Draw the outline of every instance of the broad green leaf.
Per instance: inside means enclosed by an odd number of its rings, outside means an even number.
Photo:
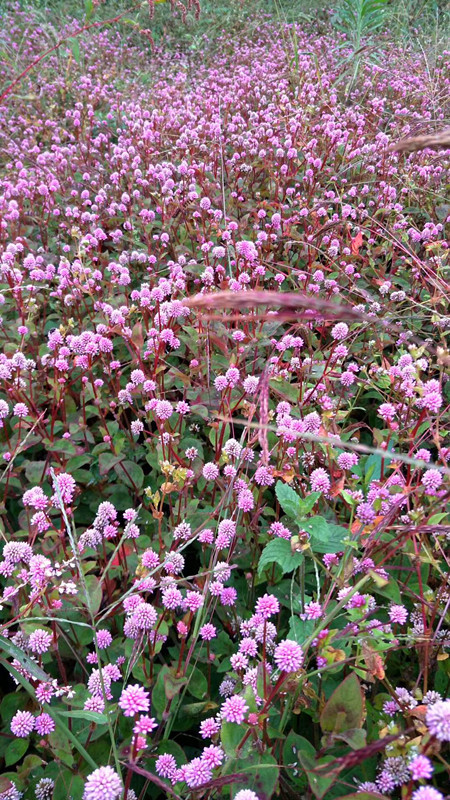
[[[77,64],[80,64],[81,58],[80,48],[78,40],[75,38],[71,38],[69,39],[68,40],[68,44],[72,53],[73,57]]]
[[[290,542],[285,539],[277,537],[269,542],[264,548],[261,554],[258,566],[258,574],[261,574],[265,567],[271,564],[276,563],[282,568],[283,574],[291,572],[299,566],[303,562],[304,558],[303,553],[297,552],[292,552]]]
[[[96,614],[100,607],[102,600],[102,587],[100,581],[96,576],[92,575],[88,575],[84,577],[89,594],[92,614]]]
[[[71,441],[67,439],[63,439],[52,442],[48,441],[46,444],[49,452],[54,452],[63,453],[69,455],[76,455],[77,451],[76,445]]]
[[[298,734],[291,730],[288,735],[283,745],[283,762],[286,766],[298,764],[298,752],[304,745],[305,739]]]
[[[164,739],[159,742],[156,751],[158,754],[162,754],[167,753],[173,756],[176,760],[178,767],[186,763],[186,757],[184,752],[180,745],[176,742],[172,740],[168,739]]]
[[[105,714],[100,713],[83,709],[84,710],[57,711],[59,715],[73,719],[82,719],[87,721],[85,722],[94,722],[97,724],[107,724],[107,718]]]
[[[303,620],[295,616],[290,616],[288,638],[293,639],[299,644],[303,644],[314,631],[314,620]]]
[[[189,694],[198,699],[203,700],[207,694],[208,688],[207,678],[199,668],[195,667],[187,675],[188,683],[187,690]]]
[[[343,540],[349,537],[349,530],[343,527],[327,521],[324,517],[316,516],[299,522],[301,528],[310,534],[310,547],[313,552],[322,553],[335,553],[344,549]]]
[[[320,718],[320,723],[323,731],[333,733],[339,733],[353,729],[361,728],[364,717],[364,698],[359,681],[356,675],[352,673],[336,688],[328,700],[323,709]]]
[[[232,757],[235,755],[237,749],[247,730],[247,726],[242,725],[242,726],[232,722],[223,722],[221,728],[220,737],[223,748],[227,756]]]
[[[20,709],[23,703],[23,697],[16,692],[6,694],[3,698],[0,705],[0,716],[3,723],[9,722],[17,711]]]
[[[33,461],[35,460],[26,462],[25,470],[25,474],[27,479],[30,483],[35,485],[39,484],[43,476],[47,467],[47,461]]]
[[[358,750],[366,746],[367,731],[362,728],[349,729],[351,730],[344,731],[338,734],[332,734],[333,740],[340,740],[345,742],[354,750]]]
[[[23,739],[15,739],[11,741],[7,748],[4,756],[5,760],[6,766],[10,766],[16,763],[23,757],[29,746],[29,741],[27,738]]]
[[[277,597],[281,605],[287,608],[293,613],[302,613],[301,596],[301,590],[299,584],[288,577],[275,586],[271,587],[271,594]],[[305,602],[310,602],[313,598],[305,595]]]
[[[125,460],[115,465],[114,469],[120,480],[128,486],[134,489],[139,489],[143,486],[144,480],[144,473],[140,465],[132,461]]]
[[[86,453],[76,456],[75,456],[68,461],[67,465],[67,469],[71,474],[75,470],[79,469],[87,464],[88,464],[92,461],[90,454]]]
[[[260,755],[253,749],[250,756],[239,758],[230,758],[223,767],[223,775],[236,774],[243,774],[245,777],[245,783],[237,783],[231,787],[233,796],[242,788],[250,789],[255,792],[259,800],[270,800],[275,792],[278,782],[279,768],[274,757],[266,753]]]
[[[289,485],[279,480],[276,484],[275,491],[277,499],[285,513],[294,520],[297,520],[300,516],[300,497]]]
[[[124,457],[110,452],[105,452],[100,454],[98,459],[100,475],[107,475],[111,469],[117,465]]]
[[[55,781],[55,786],[53,794],[53,798],[73,798],[73,800],[81,800],[84,791],[85,781],[80,775],[75,775],[72,770],[61,771]]]
[[[218,708],[218,704],[205,700],[207,701],[183,704],[181,711],[181,715],[188,715],[196,718],[197,719],[202,715],[208,712],[216,712]]]
[[[306,776],[311,789],[314,794],[319,800],[326,795],[329,789],[336,780],[336,776],[329,777],[326,773],[320,774],[316,773],[317,768],[328,763],[331,759],[316,759],[316,753],[312,744],[301,736],[297,737],[295,745],[297,749],[298,756],[298,760],[305,771]]]
[[[372,480],[380,480],[381,474],[381,464],[382,460],[380,455],[376,454],[372,454],[367,457],[364,466],[364,478],[366,485]]]
[[[165,693],[167,700],[172,700],[175,696],[181,692],[182,688],[186,685],[187,681],[187,677],[178,677],[174,674],[175,670],[171,669],[165,673],[163,677]]]
[[[155,709],[160,718],[166,706],[167,700],[165,690],[164,676],[168,673],[170,667],[162,666],[158,673],[152,696],[152,705]]]
[[[303,517],[311,512],[314,506],[317,502],[321,495],[321,492],[312,492],[305,498],[299,498],[300,515]]]

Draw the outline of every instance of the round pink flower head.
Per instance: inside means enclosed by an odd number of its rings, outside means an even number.
[[[433,772],[433,766],[429,758],[423,755],[419,754],[412,759],[409,764],[409,769],[413,780],[428,779],[432,776]]]
[[[55,724],[52,718],[49,714],[45,712],[36,717],[35,725],[36,730],[40,736],[44,736],[52,733],[55,729]]]
[[[35,725],[35,718],[31,712],[25,711],[18,711],[12,718],[10,726],[12,732],[16,737],[24,738],[28,737],[34,729]]]
[[[219,474],[219,470],[217,466],[212,462],[208,462],[203,466],[202,473],[203,477],[207,480],[216,480]]]
[[[156,404],[155,415],[160,419],[165,420],[169,419],[173,412],[172,406],[170,402],[165,400],[158,400]]]
[[[424,474],[421,482],[425,489],[427,493],[433,493],[441,486],[442,482],[442,475],[438,470],[434,469],[428,469]]]
[[[8,781],[9,785],[8,788],[0,793],[0,800],[21,800],[23,794],[17,788],[13,781]]]
[[[109,766],[99,768],[89,775],[86,781],[83,796],[83,800],[117,800],[122,791],[122,783],[120,778],[114,770]]]
[[[395,604],[389,609],[389,617],[391,622],[404,625],[408,618],[408,611],[404,606]]]
[[[101,629],[97,631],[97,644],[99,649],[104,649],[108,647],[112,642],[112,637],[110,632],[106,629]]]
[[[259,800],[259,799],[255,792],[249,789],[243,789],[239,791],[238,791],[234,798],[234,800]]]
[[[200,734],[203,739],[210,738],[217,734],[220,730],[220,722],[212,717],[203,721],[200,725]]]
[[[266,594],[257,600],[255,609],[256,613],[262,616],[266,620],[279,612],[280,606],[278,599],[274,595]]]
[[[221,708],[221,715],[226,722],[233,722],[240,724],[244,721],[245,715],[249,709],[243,697],[236,695],[226,699]]]
[[[315,492],[328,492],[331,486],[331,482],[329,477],[326,471],[322,468],[316,468],[311,474],[310,478],[311,486],[311,490]]]
[[[428,706],[426,714],[426,724],[429,730],[430,734],[440,741],[450,741],[450,699],[439,701],[429,706]]]
[[[431,786],[422,786],[412,793],[412,800],[444,800],[444,797],[441,792],[440,792]]]
[[[30,649],[33,653],[40,654],[47,652],[50,647],[52,640],[52,635],[48,632],[43,629],[37,629],[30,634],[28,645]]]
[[[339,340],[344,339],[347,335],[349,331],[348,325],[346,323],[340,322],[333,327],[331,331],[331,335],[334,340]]]
[[[119,706],[124,710],[124,716],[133,716],[141,712],[146,713],[149,709],[150,704],[149,699],[149,693],[144,688],[137,684],[136,684],[123,689],[119,702]]]
[[[303,651],[299,644],[292,640],[286,639],[278,644],[275,650],[274,659],[278,667],[282,672],[291,673],[296,672],[301,668],[303,661]]]
[[[199,757],[193,759],[190,763],[183,765],[182,770],[184,780],[189,788],[196,788],[208,782],[212,776],[212,770],[208,763],[201,758]]]
[[[174,756],[170,754],[161,754],[157,759],[155,765],[155,769],[157,774],[163,778],[167,778],[171,779],[175,774],[177,766]]]

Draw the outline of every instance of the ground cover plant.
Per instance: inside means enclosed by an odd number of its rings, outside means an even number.
[[[268,800],[273,797],[442,800],[448,786],[450,597],[449,577],[448,298],[448,149],[396,152],[390,146],[400,139],[445,128],[449,54],[399,47],[377,30],[376,58],[359,57],[356,71],[349,60],[354,44],[344,31],[262,16],[258,25],[199,39],[194,53],[127,23],[95,28],[75,37],[80,21],[53,22],[15,5],[4,11],[2,81],[5,87],[60,38],[66,41],[21,79],[0,102],[0,444],[1,450],[0,799],[108,800],[146,798]]]

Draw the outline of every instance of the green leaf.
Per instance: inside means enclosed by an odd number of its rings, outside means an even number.
[[[25,474],[27,479],[30,483],[35,485],[40,483],[42,477],[47,466],[47,461],[27,461],[25,468]]]
[[[335,553],[344,550],[343,540],[349,537],[349,530],[343,527],[327,521],[324,517],[316,516],[305,520],[301,520],[299,524],[301,528],[310,534],[310,544],[312,552],[323,553]]]
[[[333,740],[339,740],[343,741],[349,745],[353,750],[358,750],[366,746],[367,732],[362,728],[354,728],[356,729],[351,729],[338,734],[332,734]]]
[[[49,452],[54,452],[63,453],[69,455],[75,455],[77,452],[77,448],[74,443],[67,439],[63,439],[50,442],[48,439],[45,443]]]
[[[14,715],[21,707],[23,702],[23,697],[19,694],[15,692],[5,695],[3,698],[0,705],[0,715],[2,722],[6,723],[10,721]]]
[[[102,600],[103,593],[102,592],[102,586],[99,579],[93,575],[85,576],[85,580],[89,595],[92,613],[95,615],[98,611],[100,607]]]
[[[294,765],[298,765],[298,752],[304,745],[305,739],[298,734],[291,730],[286,739],[283,746],[283,762],[285,766]]]
[[[170,669],[169,671],[164,674],[163,678],[165,693],[167,700],[172,700],[175,696],[181,692],[182,688],[186,685],[187,681],[187,677],[177,677],[174,669]]]
[[[84,710],[57,711],[59,715],[73,719],[82,719],[87,721],[85,722],[93,722],[97,724],[107,724],[107,718],[105,714],[100,713],[82,709]]]
[[[190,695],[200,700],[203,700],[207,694],[208,688],[207,678],[199,668],[194,667],[188,676],[188,685],[187,689]]]
[[[364,716],[364,698],[359,681],[356,675],[352,673],[335,689],[325,705],[320,716],[320,723],[323,731],[333,733],[339,733],[357,728],[361,728]]]
[[[68,461],[67,465],[67,469],[71,474],[75,470],[77,470],[82,467],[91,462],[91,458],[90,454],[85,453],[80,455],[75,456]]]
[[[167,753],[173,756],[176,760],[178,767],[186,763],[186,757],[184,752],[178,743],[172,740],[165,739],[160,741],[156,749],[156,753],[161,754]]]
[[[314,620],[303,620],[295,616],[291,616],[289,622],[289,626],[288,639],[294,639],[298,644],[303,644],[314,631]]]
[[[29,741],[26,737],[26,739],[16,739],[11,742],[8,746],[4,755],[6,766],[10,766],[16,763],[23,757],[29,746]]]
[[[25,780],[29,774],[41,766],[44,766],[45,763],[42,758],[37,755],[33,754],[28,754],[25,758],[22,763],[17,769],[17,772],[21,780]]]
[[[260,574],[266,566],[276,562],[281,567],[283,574],[291,572],[299,566],[304,561],[304,555],[300,552],[292,552],[290,542],[285,539],[277,537],[268,543],[264,548],[261,554],[258,566],[258,574]]]
[[[65,769],[58,774],[55,781],[55,785],[53,795],[54,798],[73,798],[73,800],[81,800],[84,791],[85,781],[80,775],[75,775],[72,770]]]
[[[184,716],[186,715],[194,717],[198,720],[199,716],[207,712],[216,711],[218,708],[218,704],[205,700],[205,701],[183,704],[181,710],[181,715]]]
[[[77,64],[80,64],[81,58],[80,48],[78,40],[75,38],[71,38],[69,39],[68,40],[68,44],[73,56],[73,57]]]
[[[92,16],[94,9],[93,0],[85,0],[85,21],[87,24]]]
[[[372,480],[380,480],[381,476],[381,464],[382,460],[380,455],[376,454],[372,454],[367,457],[364,466],[364,476],[365,484],[367,484]]]
[[[277,481],[275,489],[276,496],[284,512],[295,521],[300,517],[300,498],[294,490],[287,484],[281,481]]]
[[[310,513],[320,497],[322,493],[318,492],[312,492],[305,498],[299,498],[300,511],[300,515],[303,517]]]
[[[132,461],[125,460],[115,466],[114,469],[116,473],[123,483],[132,488],[140,489],[143,485],[144,481],[144,473],[140,465]]]
[[[301,594],[300,585],[291,578],[288,578],[281,581],[275,586],[271,587],[271,594],[277,597],[281,605],[287,608],[294,613],[302,613]],[[310,602],[311,597],[305,597],[305,602]]]
[[[306,776],[311,789],[314,794],[319,800],[326,795],[328,789],[332,786],[336,779],[333,774],[330,778],[326,775],[317,774],[315,770],[319,767],[328,763],[329,759],[322,759],[316,760],[316,752],[312,744],[305,738],[298,736],[296,739],[295,746],[297,750],[298,760],[305,771]]]
[[[235,755],[237,749],[247,730],[246,726],[242,726],[231,722],[222,722],[221,731],[220,735],[223,748],[227,756],[231,757]]]
[[[107,475],[111,469],[117,465],[122,460],[123,456],[119,455],[109,452],[100,453],[98,461],[99,463],[99,467],[100,475]]]
[[[230,758],[223,767],[223,775],[241,774],[245,775],[245,783],[240,783],[236,782],[232,787],[233,797],[241,788],[252,789],[260,800],[270,800],[276,789],[278,781],[279,772],[279,768],[274,757],[266,753],[259,755],[253,749],[250,756],[239,758]]]
[[[165,690],[164,676],[168,673],[170,667],[162,666],[158,673],[152,695],[152,704],[159,716],[161,716],[167,704],[167,700]]]

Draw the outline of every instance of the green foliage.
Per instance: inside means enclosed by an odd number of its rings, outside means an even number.
[[[258,573],[261,574],[266,567],[274,563],[278,564],[282,570],[282,575],[291,572],[303,563],[304,557],[302,553],[298,552],[292,552],[290,541],[280,538],[276,538],[269,542],[265,547],[261,554],[258,566]]]
[[[359,681],[356,675],[352,673],[336,688],[327,702],[322,711],[320,718],[320,723],[323,731],[331,733],[340,733],[361,727],[364,716],[364,698]]]
[[[301,498],[288,484],[278,481],[276,485],[276,496],[283,510],[288,516],[297,521],[311,512],[314,506],[320,497],[320,492],[310,492],[306,498]]]
[[[372,36],[380,31],[387,20],[388,0],[341,0],[333,20],[337,28],[345,33],[347,37],[353,44],[355,50],[359,49],[363,37],[368,37]]]
[[[322,553],[336,553],[343,549],[343,543],[348,535],[348,530],[329,521],[320,516],[309,516],[320,497],[320,492],[311,492],[306,498],[302,498],[288,485],[278,480],[275,489],[277,499],[285,513],[295,521],[302,531],[306,531],[310,536],[310,547],[313,552]],[[287,541],[281,544],[285,540],[280,540],[280,545],[275,541],[266,546],[261,557],[264,567],[269,559],[280,564],[285,572],[290,571],[298,564],[294,564],[289,568]],[[292,560],[301,554],[297,553],[290,556]],[[260,561],[259,570],[263,569]],[[279,557],[271,557],[275,555]]]
[[[242,783],[236,782],[233,788],[233,795],[237,793],[240,788],[244,788],[253,790],[261,800],[269,800],[273,795],[278,782],[279,772],[279,768],[274,757],[267,753],[259,754],[253,751],[251,757],[241,758],[230,758],[225,765],[223,772],[226,775],[242,775],[243,779]]]
[[[357,78],[364,57],[370,53],[373,58],[379,48],[373,41],[375,35],[381,32],[388,20],[388,6],[389,0],[341,0],[333,19],[334,26],[346,36],[346,42],[351,48],[351,53],[344,61],[349,68],[353,68],[350,80],[347,85],[346,92],[348,96]]]
[[[348,536],[348,530],[341,526],[332,523],[320,516],[317,516],[301,522],[301,527],[310,534],[310,545],[313,552],[322,553],[337,553],[344,549],[344,541]]]

